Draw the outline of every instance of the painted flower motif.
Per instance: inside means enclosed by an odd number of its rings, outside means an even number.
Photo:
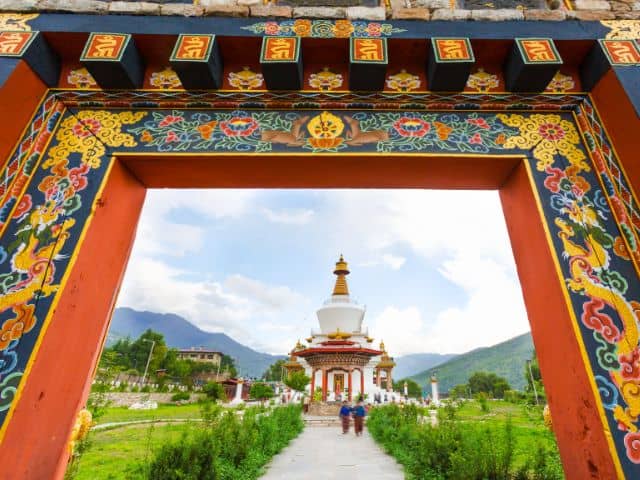
[[[280,28],[278,23],[277,22],[269,21],[270,22],[265,22],[264,31],[265,35],[278,35]]]
[[[473,91],[482,92],[486,93],[493,89],[499,87],[499,81],[497,75],[485,72],[483,68],[479,68],[477,72],[470,74],[466,86]]]
[[[324,67],[322,71],[317,73],[311,74],[309,78],[309,85],[313,88],[323,91],[328,91],[333,90],[342,86],[343,82],[343,78],[341,74],[337,74],[330,71],[328,67]]]
[[[506,125],[518,128],[520,134],[509,137],[504,144],[504,148],[532,149],[533,156],[538,160],[536,166],[539,171],[544,171],[554,164],[554,155],[562,155],[573,165],[578,167],[579,171],[590,171],[590,167],[586,161],[585,153],[578,147],[580,139],[577,131],[572,123],[563,119],[558,114],[534,114],[527,116],[516,114],[498,114],[497,117]]]
[[[485,129],[489,129],[490,127],[484,118],[471,118],[467,120],[467,123],[477,126],[480,128]]]
[[[482,138],[479,133],[475,133],[469,140],[469,143],[472,144],[481,144],[483,143]]]
[[[101,123],[97,119],[93,118],[89,118],[82,121],[78,121],[72,128],[72,131],[76,137],[85,138],[91,135],[96,135],[99,131],[101,127]]]
[[[626,450],[626,454],[630,461],[636,464],[640,464],[640,432],[630,432],[625,435],[624,439],[624,443]]]
[[[13,215],[14,218],[19,218],[23,215],[31,210],[32,206],[32,200],[30,194],[25,194],[20,200],[17,206]]]
[[[538,128],[540,135],[545,139],[554,141],[564,138],[565,132],[559,124],[549,123],[542,123]]]
[[[312,21],[308,19],[297,19],[294,23],[292,29],[295,34],[301,37],[306,37],[311,35],[312,27]]]
[[[393,124],[394,129],[403,137],[423,137],[428,133],[431,127],[429,123],[421,119],[417,118],[402,117]]]
[[[389,89],[399,92],[409,92],[417,89],[421,86],[421,82],[419,76],[411,74],[406,72],[403,68],[399,73],[389,76],[386,81],[386,84]]]
[[[566,92],[571,90],[575,87],[575,83],[572,77],[568,75],[565,75],[558,71],[553,78],[549,84],[546,89],[547,92],[559,93]]]
[[[150,83],[151,86],[161,89],[172,89],[179,88],[182,86],[179,78],[174,70],[169,67],[167,67],[162,70],[151,74]]]
[[[76,88],[81,89],[89,88],[98,86],[90,73],[89,73],[85,67],[73,70],[72,69],[69,73],[67,77],[67,82]]]
[[[236,72],[230,72],[228,76],[229,84],[233,87],[243,90],[250,90],[258,88],[262,86],[264,82],[263,75],[252,71],[249,66],[245,66],[242,71]]]
[[[171,130],[172,131],[167,132],[167,134],[165,138],[165,144],[168,143],[177,142],[179,141],[179,137],[178,136],[175,132]]]
[[[369,35],[373,37],[374,36],[376,37],[381,35],[382,33],[382,24],[373,22],[368,24],[366,30],[368,34]]]
[[[176,123],[184,121],[184,117],[180,116],[172,115],[167,115],[163,120],[159,122],[158,126],[160,127],[164,127],[169,126]]]
[[[153,135],[147,130],[144,130],[141,135],[141,141],[145,143],[148,143],[153,141],[154,139]]]
[[[333,27],[333,32],[335,37],[342,38],[346,38],[351,36],[354,31],[354,27],[350,20],[336,20],[336,21]]]
[[[228,121],[220,122],[220,128],[226,136],[235,136],[246,137],[251,135],[260,125],[251,117],[234,117]]]

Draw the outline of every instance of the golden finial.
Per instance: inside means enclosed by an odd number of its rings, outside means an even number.
[[[379,347],[381,351],[386,352],[384,343],[381,339],[380,346],[381,347]]]
[[[299,339],[298,340],[294,348],[295,351],[300,350],[305,348],[301,343]]]
[[[341,254],[338,262],[336,262],[336,267],[333,273],[338,276],[337,277],[333,292],[333,295],[349,295],[348,288],[346,280],[346,276],[350,273],[347,262],[346,263],[342,254]]]

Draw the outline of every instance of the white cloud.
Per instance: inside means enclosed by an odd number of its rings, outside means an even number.
[[[308,305],[305,297],[285,286],[271,285],[236,274],[229,276],[222,282],[189,279],[194,273],[170,267],[161,261],[142,256],[133,256],[127,268],[127,272],[117,306],[125,306],[138,310],[146,310],[162,313],[174,313],[184,317],[205,331],[222,331],[238,341],[253,348],[280,354],[291,349],[291,345],[285,346],[285,339],[290,343],[298,326],[281,322],[283,319],[298,319],[297,311],[307,309]]]
[[[303,225],[309,223],[312,219],[315,213],[313,210],[305,209],[282,209],[277,211],[267,208],[263,208],[262,210],[268,220],[274,223],[297,225]]]
[[[382,254],[382,260],[385,264],[389,266],[394,270],[398,270],[404,265],[406,261],[405,257],[398,256],[391,254]]]

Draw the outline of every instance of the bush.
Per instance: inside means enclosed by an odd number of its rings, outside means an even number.
[[[482,412],[489,412],[488,397],[488,396],[485,392],[481,392],[477,394],[476,393],[475,397],[479,404],[481,408]]]
[[[194,427],[178,441],[165,444],[157,452],[145,470],[146,478],[150,480],[249,480],[257,478],[262,472],[263,466],[303,430],[303,424],[300,405],[293,405],[276,408],[268,415],[259,415],[256,409],[249,407],[241,418],[232,411],[223,412],[222,408],[209,404],[203,407],[203,426]]]
[[[175,402],[180,401],[188,401],[190,398],[190,394],[187,392],[181,392],[181,391],[176,393],[171,396],[171,401]]]
[[[213,401],[222,400],[226,400],[226,396],[224,388],[221,384],[214,382],[209,382],[203,386],[202,391],[206,394],[207,398]]]
[[[443,414],[437,427],[423,423],[421,417],[426,412],[410,404],[400,409],[396,404],[372,409],[366,424],[373,438],[403,465],[408,479],[441,480],[561,480],[563,475],[557,449],[539,446],[537,450],[529,453],[524,465],[516,470],[514,466],[514,454],[516,443],[511,422],[507,420],[503,425],[450,421]]]

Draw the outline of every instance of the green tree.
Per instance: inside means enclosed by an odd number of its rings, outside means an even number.
[[[407,381],[408,393],[408,397],[419,398],[422,396],[422,390],[419,384],[413,380],[409,379],[410,378],[407,378],[396,381],[398,382],[393,382],[393,387],[394,391],[396,391],[404,393],[404,382]]]
[[[468,395],[468,388],[469,388],[467,384],[460,384],[453,387],[449,390],[449,394],[452,398],[456,399],[461,398],[466,398]]]
[[[214,401],[222,400],[226,400],[226,395],[223,387],[221,384],[214,382],[209,382],[204,385],[202,391],[206,394],[208,398]]]
[[[220,372],[228,372],[230,377],[237,378],[238,376],[237,368],[234,361],[232,357],[223,354],[220,367]]]
[[[262,374],[262,378],[266,381],[281,381],[283,376],[283,370],[285,361],[284,359],[280,359],[268,367],[268,369]]]
[[[468,379],[468,385],[471,392],[474,395],[482,392],[494,398],[504,398],[504,392],[511,389],[510,385],[506,379],[498,376],[494,373],[486,372],[476,372]]]
[[[262,402],[274,396],[274,392],[270,386],[264,383],[257,382],[252,384],[249,393],[250,397],[261,401]]]
[[[310,382],[311,378],[305,374],[304,370],[299,370],[297,371],[291,372],[289,376],[285,378],[284,383],[293,390],[300,392],[304,391],[306,387]]]

